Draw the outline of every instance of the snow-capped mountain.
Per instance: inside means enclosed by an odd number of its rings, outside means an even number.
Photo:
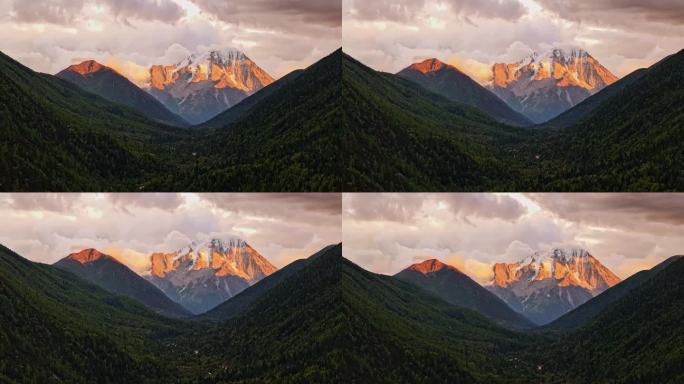
[[[568,248],[556,248],[544,253],[536,252],[516,263],[496,263],[493,268],[494,277],[492,283],[488,288],[509,304],[514,309],[541,325],[552,321],[616,284],[622,281],[587,251],[581,248],[572,247]]]
[[[193,124],[198,124],[206,121],[238,103],[245,98],[273,82],[273,78],[250,59],[243,52],[233,49],[214,50],[201,54],[194,54],[173,65],[155,65],[150,68],[150,77],[148,87],[148,91],[166,106],[170,110],[178,114]]]
[[[584,100],[619,79],[588,53],[581,49],[564,50],[560,49],[553,49],[543,54],[533,53],[519,62],[511,64],[501,63],[494,64],[492,71],[492,80],[491,89],[514,109],[522,113],[535,122],[539,123],[547,121]]]
[[[278,270],[271,263],[244,241],[236,238],[224,240],[213,239],[205,243],[192,243],[175,252],[167,253],[152,253],[151,258],[151,267],[148,279],[163,291],[172,299],[185,307],[194,313],[203,313],[239,293],[246,288]]]

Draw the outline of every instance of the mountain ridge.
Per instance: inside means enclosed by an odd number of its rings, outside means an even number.
[[[195,314],[203,313],[217,306],[277,270],[272,264],[243,240],[236,238],[231,238],[226,240],[214,239],[201,243],[193,243],[176,251],[168,253],[155,252],[150,255],[150,273],[146,278],[169,297]]]
[[[574,48],[568,51],[558,48],[554,48],[540,55],[535,52],[518,62],[513,64],[497,63],[492,66],[492,91],[508,103],[511,107],[536,123],[542,123],[549,120],[579,103],[591,95],[619,79],[587,52],[581,49]]]
[[[181,318],[190,316],[190,312],[170,299],[160,290],[112,256],[102,253],[95,249],[90,248],[69,255],[53,264],[53,266],[72,273],[110,292],[131,298],[143,304],[153,311],[169,317]]]
[[[512,263],[495,263],[492,269],[494,274],[492,282],[487,288],[497,295],[514,309],[539,325],[547,324],[618,283],[620,279],[583,248],[555,248],[543,253],[535,252],[518,262]]]
[[[529,126],[533,124],[530,120],[512,109],[496,95],[472,79],[456,67],[433,58],[413,64],[397,73],[397,75],[413,81],[453,101],[463,103],[478,108],[500,122],[518,126]]]
[[[199,54],[193,54],[173,65],[152,65],[149,70],[149,82],[147,88],[148,92],[173,112],[178,114],[194,125],[203,123],[218,115],[241,101],[248,96],[272,83],[274,79],[241,51],[234,49],[212,50]]]
[[[81,63],[72,65],[59,72],[55,76],[70,82],[91,93],[96,94],[110,101],[133,108],[153,120],[167,125],[179,127],[188,127],[189,123],[179,116],[174,114],[153,97],[136,85],[123,75],[114,69],[101,64],[93,60],[88,60]]]
[[[499,325],[507,328],[520,329],[533,328],[534,324],[523,316],[512,309],[505,302],[473,280],[468,276],[456,268],[435,259],[431,259],[410,266],[393,276],[399,279],[411,283],[434,294],[451,304],[473,310],[483,315]]]

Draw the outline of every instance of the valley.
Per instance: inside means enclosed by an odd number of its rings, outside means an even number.
[[[679,85],[683,77],[681,51],[619,80],[584,50],[554,50],[544,55],[533,55],[517,64],[493,65],[494,87],[482,86],[455,67],[433,58],[413,64],[394,75],[373,70],[338,49],[309,67],[273,80],[242,52],[228,49],[190,57],[176,65],[151,67],[149,88],[140,88],[112,69],[92,60],[69,67],[55,76],[36,73],[3,54],[1,60],[3,143],[0,147],[0,190],[27,191],[148,191],[388,191],[667,191],[683,189],[684,178],[679,167],[682,137]],[[524,98],[531,109],[546,111],[543,119],[529,115],[501,92]],[[539,106],[546,93],[557,90],[574,94],[560,97],[570,103]],[[179,102],[206,117],[193,119],[172,104]]]
[[[678,342],[682,305],[680,293],[684,258],[676,257],[651,270],[654,277],[637,283],[611,298],[613,305],[604,307],[581,326],[567,330],[519,331],[498,325],[491,320],[492,312],[476,305],[458,306],[434,288],[424,290],[405,279],[369,273],[343,257],[342,244],[331,245],[270,275],[210,312],[211,316],[171,320],[154,313],[136,301],[105,290],[77,276],[51,266],[32,263],[4,247],[0,253],[0,285],[3,299],[0,372],[13,383],[52,380],[79,382],[117,376],[112,382],[121,382],[120,367],[125,367],[130,380],[149,383],[173,382],[345,382],[361,380],[376,382],[433,382],[440,379],[468,383],[579,382],[649,382],[674,383],[683,377],[677,368],[684,357]],[[447,273],[441,289],[462,291],[465,284],[478,285],[453,268],[433,261],[410,268],[420,274]],[[74,260],[87,263],[107,258],[94,251],[69,256]],[[606,360],[606,347],[615,351],[632,348],[621,360]],[[641,313],[659,313],[641,318],[624,317],[626,311],[633,311],[637,302]],[[476,301],[485,299],[488,290],[468,288]],[[55,353],[45,353],[37,360],[29,356],[42,348],[52,349]],[[89,350],[89,362],[69,357],[78,356]],[[601,361],[600,369],[590,369],[592,362]],[[627,280],[607,290],[605,294],[620,288]],[[43,281],[39,288],[26,279]],[[505,303],[487,298],[488,305]],[[31,323],[32,331],[19,332]],[[657,331],[667,327],[665,335]],[[660,358],[666,349],[668,358]]]

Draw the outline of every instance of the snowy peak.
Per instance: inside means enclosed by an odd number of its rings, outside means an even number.
[[[543,253],[536,252],[518,262],[509,264],[501,263],[494,264],[494,285],[505,288],[514,283],[540,281],[552,279],[560,286],[578,286],[589,290],[596,294],[620,282],[620,278],[615,275],[588,252],[584,249],[575,247],[569,248],[555,248]]]
[[[255,282],[276,271],[275,267],[243,240],[236,238],[231,238],[226,240],[213,239],[203,243],[192,243],[175,252],[167,253],[152,253],[151,258],[151,275],[156,277],[163,278],[169,273],[174,272],[209,270],[214,276],[232,276],[239,277],[251,283]]]
[[[581,49],[562,50],[556,48],[542,54],[534,53],[515,63],[499,63],[493,64],[491,90],[512,108],[521,113],[534,122],[542,123],[551,119],[571,108],[619,79],[588,53]]]
[[[210,82],[215,89],[233,88],[247,93],[251,93],[273,82],[273,78],[255,64],[241,51],[230,48],[222,50],[214,50],[199,54],[193,54],[175,64],[166,66],[162,65],[153,65],[150,70],[150,86],[155,89],[162,90],[182,79],[187,83]]]
[[[522,94],[533,91],[535,87],[529,87],[530,83],[545,81],[556,87],[563,87],[576,86],[594,93],[618,80],[611,72],[604,67],[586,51],[576,48],[569,50],[555,48],[542,54],[534,52],[527,57],[514,64],[498,63],[493,66],[493,83],[495,87],[504,88],[514,88],[516,94]]]
[[[493,268],[494,275],[493,282],[488,288],[513,308],[538,324],[545,324],[552,321],[582,304],[609,288],[620,282],[620,278],[615,275],[586,250],[578,247],[556,248],[543,252],[535,252],[518,262],[512,263],[496,263]]]
[[[88,60],[78,64],[72,65],[65,69],[64,72],[69,72],[76,73],[83,76],[94,73],[102,71],[116,71],[99,63],[93,60]]]
[[[450,269],[460,273],[458,269],[449,265],[445,264],[440,261],[436,259],[432,259],[411,265],[408,269],[418,272],[425,275],[437,272],[444,269]]]
[[[76,253],[72,253],[66,257],[67,260],[71,260],[77,262],[81,264],[86,264],[94,262],[100,260],[107,260],[119,263],[116,259],[111,256],[104,254],[97,250],[92,248],[88,248]]]
[[[203,64],[207,66],[212,65],[227,66],[236,61],[243,61],[248,60],[247,56],[241,51],[231,48],[221,50],[212,50],[199,55],[193,54],[184,59],[176,65],[180,68],[195,65],[201,65]]]
[[[200,124],[209,120],[237,104],[246,98],[272,83],[274,79],[241,51],[233,49],[208,51],[204,53],[191,55],[177,63],[170,65],[152,65],[149,71],[149,79],[146,87],[148,92],[164,105],[172,112],[179,115],[192,124]]]
[[[168,253],[152,253],[151,258],[151,268],[148,280],[157,286],[173,300],[179,303],[194,313],[203,313],[237,294],[277,270],[267,259],[262,256],[247,243],[239,238],[228,238],[226,239],[213,239],[200,243],[193,242],[177,251]]]

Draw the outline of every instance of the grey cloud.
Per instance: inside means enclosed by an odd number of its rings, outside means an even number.
[[[146,20],[154,20],[172,23],[184,16],[185,12],[179,5],[170,0],[33,0],[29,1],[21,0],[13,0],[12,5],[12,13],[15,21],[24,22],[43,22],[57,24],[68,24],[73,22],[76,18],[81,17],[84,9],[87,5],[102,5],[109,9],[113,17],[124,21],[128,18]]]
[[[120,208],[128,212],[129,208],[139,207],[142,208],[157,208],[169,211],[173,211],[185,202],[181,194],[171,193],[147,193],[143,194],[121,193],[112,193],[104,195],[111,202],[114,207]]]
[[[0,215],[8,219],[0,222],[0,243],[14,249],[22,255],[33,260],[52,263],[73,251],[88,247],[129,255],[124,261],[141,273],[146,269],[150,252],[175,250],[193,241],[202,241],[213,237],[240,236],[277,266],[282,267],[296,258],[308,256],[324,246],[341,241],[340,194],[210,194],[198,199],[191,195],[161,194],[83,194],[79,195],[61,194],[0,194]],[[51,211],[41,216],[24,213],[28,211]]]
[[[481,218],[497,218],[509,221],[514,221],[526,212],[525,207],[511,197],[476,193],[462,193],[460,194],[375,194],[345,195],[344,212],[345,216],[356,220],[377,221],[391,221],[405,223],[414,220],[422,211],[425,203],[437,203],[442,202],[448,205],[452,213],[456,219],[467,221],[472,217]]]
[[[0,196],[0,207],[4,207],[16,210],[25,211],[41,211],[39,210],[54,212],[69,212],[80,198],[80,194],[74,193],[53,194],[37,193],[15,193],[13,194],[4,194]]]
[[[609,268],[623,277],[653,266],[669,256],[683,253],[684,194],[532,194],[528,196],[543,208],[520,215],[525,209],[503,199],[505,195],[480,194],[471,196],[460,194],[407,194],[402,199],[413,199],[419,202],[402,202],[403,207],[412,206],[407,211],[391,207],[399,202],[390,195],[355,195],[353,200],[344,196],[344,239],[345,255],[364,267],[377,272],[394,274],[412,263],[425,258],[439,258],[446,262],[461,262],[467,273],[483,282],[489,275],[487,267],[496,262],[511,262],[519,260],[536,250],[544,250],[554,246],[576,245],[585,247]],[[372,208],[364,217],[381,216],[398,219],[375,222],[368,220],[354,211],[360,207],[373,207],[388,199],[395,201],[386,208]],[[487,204],[491,204],[491,211],[506,212],[493,215],[486,213]],[[448,212],[436,202],[449,203]],[[509,220],[496,220],[495,216],[509,217]]]
[[[404,22],[410,21],[417,17],[426,6],[432,3],[428,0],[403,0],[399,1],[387,0],[363,1],[356,0],[352,2],[348,2],[355,11],[357,18],[369,20],[388,20]],[[497,18],[507,20],[516,20],[525,14],[526,10],[524,6],[517,0],[449,0],[444,3],[449,6],[451,12],[469,21],[471,17],[490,18]]]
[[[450,205],[452,210],[457,217],[466,218],[471,215],[483,218],[498,218],[509,221],[514,221],[527,212],[526,208],[520,203],[514,199],[508,196],[504,196],[488,194],[473,193],[469,194],[448,194],[444,195],[445,199]]]
[[[662,22],[674,25],[684,25],[684,3],[680,0],[652,0],[648,1],[638,0],[605,0],[601,1],[591,0],[537,0],[540,4],[564,18],[577,21],[588,20],[609,24],[615,22],[625,25],[634,25],[635,19],[643,19],[655,22]]]
[[[222,209],[239,213],[248,214],[266,214],[278,217],[296,217],[296,213],[304,214],[307,213],[313,213],[337,216],[341,216],[341,194],[335,193],[274,193],[252,194],[228,193],[222,193],[218,194],[199,194],[201,198]]]
[[[337,28],[342,25],[342,9],[340,0],[261,0],[239,1],[211,0],[191,0],[203,10],[214,15],[218,18],[229,23],[249,24],[272,27],[281,21],[280,26],[286,27],[289,22],[291,28],[301,26],[293,24],[298,21],[310,24],[314,24]]]
[[[551,211],[560,217],[573,221],[604,223],[630,227],[637,229],[648,224],[656,223],[668,225],[684,225],[684,194],[678,193],[669,193],[603,194],[533,194],[529,196],[542,207]]]
[[[411,220],[414,216],[420,212],[423,204],[423,200],[416,198],[416,195],[410,194],[346,194],[344,197],[344,216],[350,218],[357,220],[406,222]]]

